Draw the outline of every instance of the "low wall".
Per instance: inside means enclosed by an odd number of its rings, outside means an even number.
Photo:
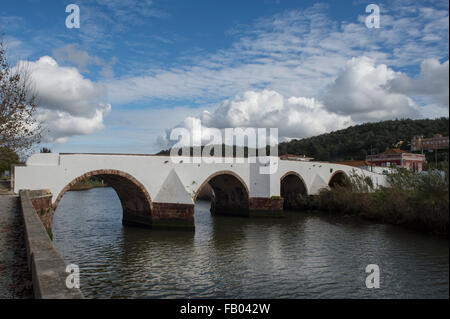
[[[56,250],[52,242],[33,205],[32,200],[31,192],[27,190],[21,190],[19,194],[20,195],[21,209],[24,222],[26,246],[27,250],[28,266],[32,274],[32,278],[34,295],[35,299],[80,299],[84,297],[79,289],[70,289],[66,287],[66,279],[69,274],[65,272],[66,265],[62,257]]]
[[[40,218],[42,223],[49,234],[52,234],[52,227],[53,217],[54,212],[52,206],[52,194],[50,190],[34,190],[29,192],[29,197],[37,213]]]

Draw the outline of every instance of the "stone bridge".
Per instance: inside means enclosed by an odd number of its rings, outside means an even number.
[[[277,216],[285,208],[290,208],[291,202],[285,199],[297,196],[315,195],[323,188],[331,187],[342,182],[346,177],[353,173],[370,177],[374,186],[385,185],[385,176],[349,166],[323,162],[307,162],[281,159],[273,156],[267,164],[249,163],[248,159],[241,159],[244,163],[218,163],[211,164],[180,157],[173,161],[166,156],[119,154],[33,154],[27,161],[25,166],[14,166],[13,187],[15,194],[24,189],[36,191],[41,195],[33,199],[33,204],[39,212],[51,208],[54,212],[65,193],[76,183],[92,176],[100,177],[117,192],[123,208],[123,224],[157,227],[194,227],[194,202],[205,187],[212,189],[211,212],[217,214],[227,214],[261,216]],[[260,174],[260,167],[273,164],[276,169],[273,174]],[[53,214],[43,223],[51,229]]]

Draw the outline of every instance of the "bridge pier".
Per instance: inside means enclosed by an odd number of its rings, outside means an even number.
[[[152,228],[167,229],[165,228],[180,229],[195,229],[194,218],[194,204],[169,203],[165,203],[153,202],[153,209]]]
[[[246,201],[242,202],[234,202],[230,203],[218,201],[211,201],[211,213],[214,215],[243,216],[244,217],[283,217],[283,198],[278,196],[273,198],[256,197],[250,198]]]
[[[127,211],[124,208],[123,211],[122,224],[125,226],[129,226],[142,227],[151,228],[152,226],[152,221],[151,217],[147,216],[142,216],[144,215],[135,212]]]
[[[124,208],[123,215],[122,224],[126,226],[145,227],[155,229],[195,229],[194,218],[194,205],[167,203],[159,203],[153,202],[152,215],[142,213],[138,211],[131,211]]]
[[[254,197],[249,199],[249,217],[284,217],[283,209],[283,205],[284,199],[279,196],[272,196],[271,198],[259,197]]]

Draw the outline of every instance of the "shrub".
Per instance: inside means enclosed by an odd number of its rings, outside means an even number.
[[[311,209],[315,209],[336,214],[355,215],[369,219],[397,225],[403,225],[420,230],[448,235],[449,215],[449,173],[448,164],[441,170],[432,170],[425,172],[417,173],[403,169],[398,169],[388,177],[389,186],[375,189],[367,177],[352,174],[345,184],[331,189],[322,189],[314,199],[308,199],[307,206]]]

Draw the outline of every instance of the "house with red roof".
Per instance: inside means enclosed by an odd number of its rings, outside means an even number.
[[[393,149],[389,149],[379,154],[370,155],[366,156],[366,161],[369,165],[385,167],[402,167],[413,170],[418,172],[422,171],[425,160],[425,155],[421,154],[416,154],[405,151],[400,149],[395,148]]]

